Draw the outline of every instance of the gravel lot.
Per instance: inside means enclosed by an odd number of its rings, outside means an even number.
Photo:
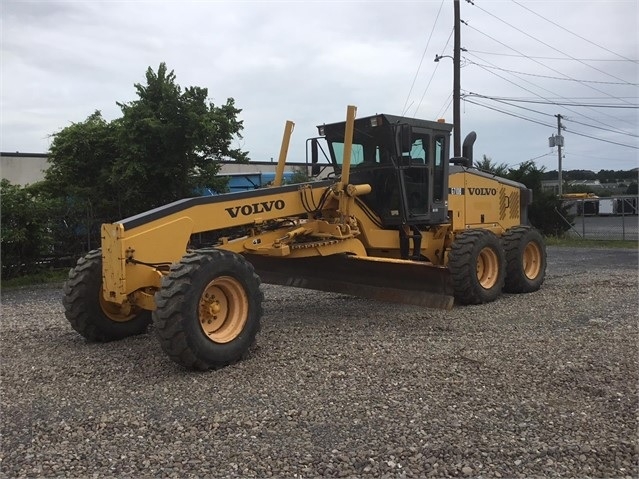
[[[0,477],[216,477],[499,477],[639,477],[638,414],[639,410],[638,251],[550,248],[548,274],[543,290],[526,296],[505,296],[493,304],[442,311],[368,301],[341,295],[265,285],[263,329],[250,359],[215,372],[195,373],[182,370],[163,355],[153,333],[113,343],[91,345],[70,329],[63,315],[60,286],[5,291],[2,295],[1,344],[2,395],[1,400]]]

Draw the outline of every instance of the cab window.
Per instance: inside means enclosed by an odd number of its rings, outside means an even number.
[[[360,144],[352,143],[351,160],[351,166],[353,166],[361,164],[365,161],[364,146]],[[331,146],[333,150],[337,164],[342,165],[343,163],[344,147],[344,143],[338,142],[332,142]]]
[[[428,138],[419,138],[414,141],[410,152],[410,156],[413,164],[415,163],[426,164],[427,154],[427,150]]]
[[[434,149],[434,173],[433,201],[441,201],[444,197],[443,184],[444,186],[444,162],[448,160],[444,158],[446,151],[446,138],[441,136],[435,138]]]

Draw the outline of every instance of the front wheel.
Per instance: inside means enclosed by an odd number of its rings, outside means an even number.
[[[504,252],[500,241],[492,232],[485,230],[470,230],[457,235],[451,247],[448,263],[453,281],[455,299],[462,304],[479,304],[494,301],[501,293],[505,278],[505,265]]]
[[[121,339],[146,332],[151,320],[151,312],[134,307],[126,307],[104,300],[102,292],[102,263],[101,250],[94,250],[78,260],[76,267],[70,271],[68,279],[65,283],[63,302],[66,317],[72,327],[84,337],[91,341],[103,342]]]
[[[545,278],[546,264],[546,249],[543,237],[536,229],[526,226],[520,226],[508,230],[502,237],[506,258],[506,278],[504,290],[509,293],[526,293],[537,291],[541,286]]]
[[[224,250],[211,249],[198,251],[185,255],[180,262],[172,266],[155,298],[157,308],[153,316],[161,346],[171,359],[186,368],[204,370],[225,366],[245,358],[260,328],[262,295],[259,278],[255,273],[252,265],[241,256]]]

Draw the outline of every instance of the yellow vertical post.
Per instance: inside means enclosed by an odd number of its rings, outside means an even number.
[[[350,173],[350,168],[352,151],[354,124],[357,108],[356,106],[350,105],[347,108],[347,114],[345,130],[344,145],[342,168],[341,181],[344,188],[348,185]]]
[[[349,183],[350,170],[352,150],[353,141],[354,123],[357,109],[355,106],[349,105],[347,108],[347,115],[345,128],[344,145],[341,178],[340,182],[338,186],[339,190],[339,210],[343,231],[346,232],[350,214],[350,206],[353,199],[347,193],[347,187]]]
[[[284,169],[291,138],[295,123],[291,121],[287,121],[286,123],[279,156],[278,161],[275,178],[273,184],[275,186],[281,186],[283,178]]]

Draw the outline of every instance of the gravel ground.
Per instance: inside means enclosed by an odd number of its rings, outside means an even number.
[[[250,359],[218,371],[195,373],[182,370],[163,355],[153,333],[113,343],[91,345],[70,329],[63,315],[60,286],[3,291],[0,350],[2,375],[0,477],[313,477],[639,477],[638,409],[638,251],[550,248],[547,280],[539,292],[522,296],[507,295],[492,304],[441,311],[267,285],[262,332]]]

